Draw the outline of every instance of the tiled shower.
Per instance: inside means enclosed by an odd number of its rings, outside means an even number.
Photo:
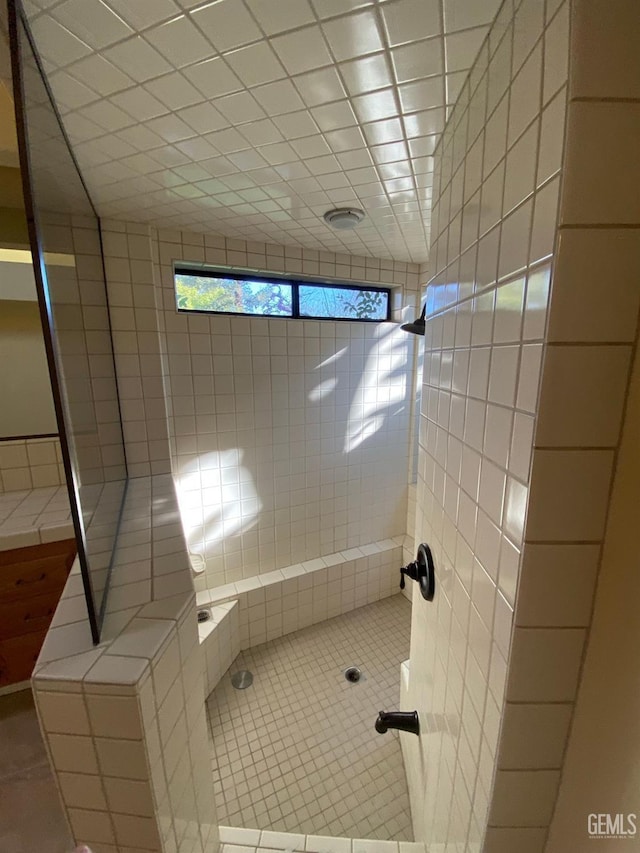
[[[565,0],[506,2],[460,89],[435,155],[430,262],[385,261],[111,219],[102,220],[111,325],[130,485],[102,646],[92,648],[79,614],[79,577],[75,575],[33,682],[43,726],[73,833],[102,852],[218,849],[218,823],[248,830],[221,829],[223,842],[318,852],[399,853],[412,839],[433,853],[544,852],[554,811],[587,641],[637,327],[637,251],[629,234],[639,214],[603,191],[605,165],[584,160],[584,139],[594,140],[600,123],[637,128],[637,102],[611,80],[599,89],[579,59],[596,25]],[[335,278],[391,287],[393,322],[377,324],[177,314],[175,309],[174,263]],[[423,540],[433,549],[437,573],[436,599],[425,603],[414,584],[399,596],[398,570]],[[421,735],[374,734],[377,705],[419,710]],[[425,340],[398,329],[425,304]],[[255,687],[237,692],[228,678],[237,668],[254,670]],[[624,143],[611,141],[608,161],[631,159]],[[347,684],[343,670],[362,665],[363,684]],[[612,304],[601,306],[600,279],[610,281]],[[195,609],[211,614],[195,638]],[[416,364],[423,382],[416,405]]]

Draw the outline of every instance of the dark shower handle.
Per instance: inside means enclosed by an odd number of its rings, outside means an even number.
[[[400,568],[401,577],[400,580],[400,588],[405,589],[405,575],[419,583],[421,594],[425,600],[432,601],[435,593],[435,567],[431,550],[426,543],[419,544],[416,560],[405,567]]]
[[[390,729],[394,729],[414,734],[419,736],[419,720],[417,711],[394,711],[392,712],[380,711],[375,724],[376,731],[381,734],[385,733]]]

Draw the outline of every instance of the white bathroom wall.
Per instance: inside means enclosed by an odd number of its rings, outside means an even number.
[[[417,299],[418,267],[407,264],[341,256],[309,261],[299,258],[300,250],[262,245],[250,244],[240,255],[237,241],[186,233],[161,231],[154,276],[149,228],[109,220],[102,223],[112,326],[128,466],[133,477],[166,472],[172,462],[179,479],[190,548],[197,553],[207,552],[207,573],[195,578],[200,590],[405,533],[413,356],[417,339],[400,331],[398,325],[276,320],[177,314],[171,269],[174,260],[236,263],[329,275],[391,285],[394,315],[400,320],[413,315]]]
[[[57,432],[57,425],[38,303],[34,300],[21,300],[2,298],[0,302],[0,363],[4,367],[0,374],[0,398],[4,402],[0,411],[0,437],[6,438],[22,436],[45,435]],[[7,274],[24,265],[5,264],[1,274],[8,278]]]
[[[0,441],[0,494],[7,492],[28,490],[28,489],[62,485],[66,483],[60,443],[57,435],[51,437]]]
[[[173,462],[191,551],[206,556],[205,586],[212,587],[405,533],[414,340],[396,325],[177,314],[172,268],[175,261],[203,262],[215,267],[287,272],[392,286],[394,314],[400,320],[403,306],[413,313],[418,287],[418,265],[317,252],[181,232],[159,232],[157,279],[161,282],[165,385],[168,395]]]
[[[564,132],[568,46],[568,3],[505,2],[461,93],[436,154],[432,263],[435,272],[427,291],[427,317],[415,536],[431,544],[437,564],[438,589],[432,605],[414,594],[409,686],[402,701],[421,711],[421,739],[402,738],[409,781],[415,836],[438,852],[457,844],[474,851],[482,849],[492,792],[527,503],[532,446],[555,235]]]

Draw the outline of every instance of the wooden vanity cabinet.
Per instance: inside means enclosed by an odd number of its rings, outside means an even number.
[[[74,538],[61,541],[15,549],[0,552],[0,687],[29,680],[76,554],[76,544]]]

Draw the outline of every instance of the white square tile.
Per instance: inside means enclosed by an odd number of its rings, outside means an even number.
[[[56,732],[64,734],[90,735],[89,721],[85,704],[82,695],[59,692],[47,692],[40,690],[37,693],[37,702],[39,713],[47,732]]]
[[[136,82],[143,82],[171,70],[170,64],[150,45],[140,36],[135,36],[107,49],[104,53],[105,58]]]
[[[634,48],[633,34],[636,21],[635,15],[637,11],[633,2],[623,2],[617,7],[615,16],[605,15],[603,9],[594,1],[576,9],[575,19],[572,23],[573,31],[572,38],[574,62],[572,69],[571,90],[572,97],[616,98],[635,98],[639,97],[638,81],[640,77],[637,54]],[[600,47],[609,60],[604,62]],[[598,52],[593,49],[596,43],[600,46]]]
[[[638,223],[640,211],[636,194],[627,191],[629,181],[636,167],[633,142],[640,130],[640,105],[631,103],[594,103],[572,102],[569,108],[565,180],[561,216],[562,224],[625,224]],[[594,147],[598,138],[598,128],[607,127],[608,131],[597,161],[593,161]],[[583,181],[586,170],[590,175],[589,182]]]
[[[447,72],[463,71],[468,70],[476,57],[482,43],[487,35],[489,28],[484,26],[453,33],[445,36],[445,52]]]
[[[331,58],[322,35],[321,27],[313,25],[301,29],[293,33],[277,36],[272,41],[272,46],[289,75],[301,74],[324,65],[331,65]]]
[[[145,89],[150,92],[169,109],[173,110],[189,106],[202,100],[202,95],[195,86],[190,83],[181,72],[173,72],[150,81],[145,85]]]
[[[560,774],[558,770],[521,771],[517,770],[509,771],[504,770],[497,773],[489,820],[495,826],[538,826],[547,824],[551,819],[559,785]]]
[[[108,4],[115,12],[135,29],[142,29],[176,16],[180,14],[180,7],[172,0],[138,0],[134,5],[126,0],[108,0]]]
[[[80,0],[67,0],[60,5],[56,7],[52,14],[60,23],[89,46],[97,50],[133,34],[133,30],[104,3],[99,0],[92,0],[88,2]]]
[[[512,83],[511,92],[508,128],[508,144],[512,145],[520,136],[534,118],[539,108],[540,89],[542,82],[542,49],[539,45],[532,53],[524,64]]]
[[[549,320],[549,341],[630,341],[634,339],[637,312],[640,295],[636,283],[640,270],[640,252],[633,234],[625,230],[570,229],[561,231],[556,269],[559,286],[554,289]],[[602,300],[602,280],[606,280],[608,299]]]
[[[614,447],[619,439],[630,364],[631,350],[625,346],[549,346],[546,353],[539,408],[536,441],[541,446]]]
[[[76,773],[58,772],[56,776],[64,803],[70,807],[103,811],[107,811],[107,804],[103,790],[101,781],[99,777]]]
[[[561,545],[527,544],[525,551],[519,591],[517,621],[519,625],[532,627],[573,626],[586,626],[590,623],[594,591],[599,561],[599,545],[575,545],[570,543]],[[554,593],[551,599],[545,592],[548,582],[553,583]]]
[[[533,414],[537,411],[537,402],[542,356],[542,344],[527,344],[522,347],[521,351],[516,406]]]
[[[140,740],[142,736],[142,723],[137,698],[128,696],[89,695],[86,700],[88,708],[92,731],[95,736],[121,738]]]
[[[47,737],[53,763],[56,771],[66,771],[80,773],[97,774],[98,768],[95,751],[91,738],[72,735],[52,734]]]
[[[74,836],[83,838],[92,843],[101,843],[110,844],[115,840],[111,823],[108,813],[104,812],[73,808],[69,808],[67,812],[71,828]]]
[[[347,60],[381,50],[383,46],[381,36],[378,30],[377,21],[373,10],[368,9],[334,20],[327,21],[321,25],[334,56],[337,61]]]
[[[500,3],[495,0],[476,6],[470,6],[462,0],[445,0],[444,6],[445,24],[448,31],[460,30],[480,25],[491,24],[500,5]]]
[[[315,22],[313,12],[307,0],[280,0],[276,4],[270,0],[248,0],[248,7],[266,34],[270,36]]]
[[[425,3],[420,3],[415,0],[395,0],[395,2],[385,4],[381,9],[389,41],[392,47],[414,41],[416,29],[425,37],[440,35],[442,26],[439,11],[438,4],[431,0]]]
[[[495,314],[493,336],[494,343],[512,343],[520,340],[521,333],[525,284],[525,277],[520,277],[499,287],[496,292]]]
[[[530,503],[527,527],[527,538],[533,540],[554,541],[596,541],[603,535],[612,465],[612,452],[607,450],[597,451],[535,450],[530,492],[537,497]]]
[[[186,15],[182,15],[145,32],[144,38],[149,41],[176,69],[211,56],[212,51],[210,42],[205,38]]]
[[[218,51],[222,52],[244,45],[261,37],[260,29],[243,5],[235,3],[231,0],[222,0],[197,9],[191,13],[193,19]]]
[[[529,768],[561,768],[565,746],[572,714],[572,707],[568,704],[529,704],[519,705],[506,703],[499,762],[502,769]]]
[[[518,363],[520,348],[516,346],[503,346],[492,348],[491,361],[488,396],[490,401],[508,406],[513,405],[515,394],[518,371]]]
[[[225,56],[226,61],[245,86],[251,87],[285,78],[286,73],[273,49],[264,40],[255,44],[244,47],[230,53]]]
[[[525,828],[521,827],[516,828],[506,827],[488,827],[485,839],[485,845],[488,853],[509,853],[513,850],[517,850],[521,853],[542,853],[545,843],[548,830],[544,827]]]
[[[544,40],[544,48],[545,52],[543,74],[544,79],[543,88],[543,102],[547,102],[552,95],[567,81],[569,61],[569,7],[564,6],[546,29]]]

